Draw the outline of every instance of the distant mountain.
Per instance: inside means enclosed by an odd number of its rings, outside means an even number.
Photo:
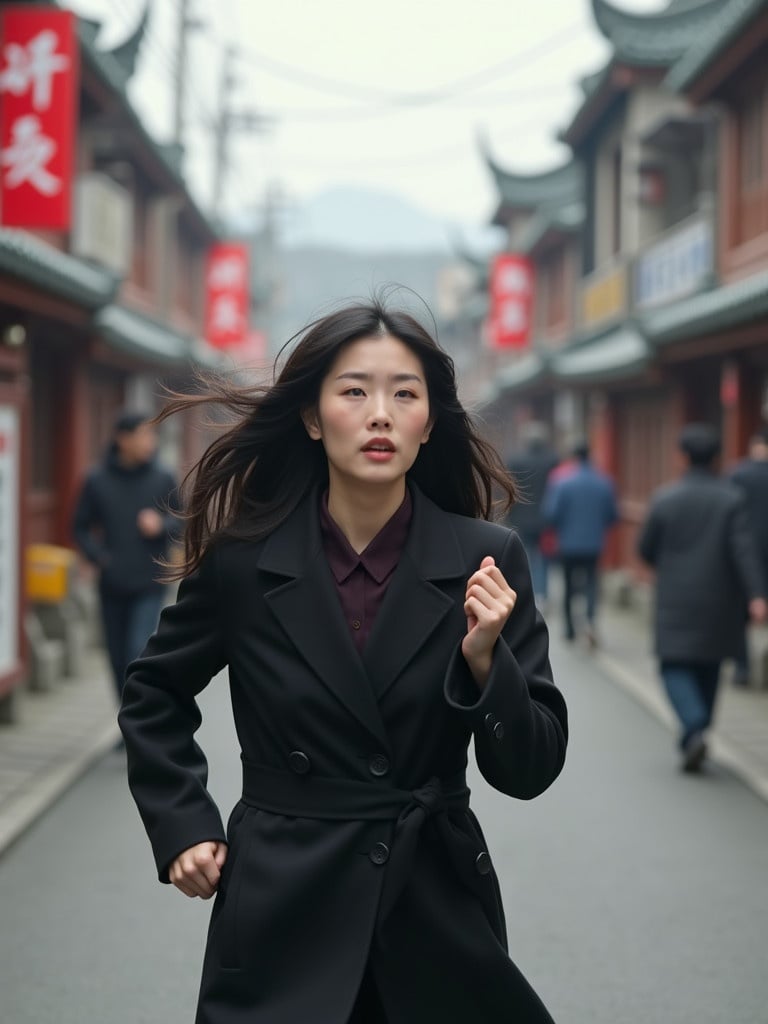
[[[488,237],[482,226],[462,226],[429,213],[397,194],[356,187],[333,187],[298,203],[283,224],[281,242],[287,248],[325,247],[360,252],[428,252],[450,254],[457,233],[483,236],[487,247]]]
[[[396,303],[411,307],[418,315],[428,321],[429,315],[421,300],[438,315],[438,273],[451,262],[448,252],[397,252],[367,253],[320,246],[282,250],[277,256],[274,267],[276,288],[271,307],[263,323],[276,347],[313,319],[350,300],[368,300],[377,288],[401,285],[406,287],[393,297]]]

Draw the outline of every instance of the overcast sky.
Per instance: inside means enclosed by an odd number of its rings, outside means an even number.
[[[225,211],[245,213],[258,207],[271,183],[278,186],[289,203],[333,186],[353,184],[396,192],[439,216],[468,224],[486,223],[495,196],[477,147],[478,132],[484,132],[499,162],[512,170],[533,171],[556,164],[567,154],[554,137],[578,104],[578,78],[602,65],[608,51],[592,20],[590,0],[254,0],[189,0],[191,12],[206,24],[191,36],[186,104],[188,124],[188,172],[198,198],[207,206],[211,196],[210,121],[217,109],[219,80],[227,45],[237,47],[233,108],[259,111],[275,120],[266,134],[238,133],[233,138]],[[153,0],[153,22],[130,95],[159,140],[171,138],[173,73],[180,0]],[[136,23],[146,0],[67,0],[78,13],[103,19],[102,43],[118,43]],[[666,0],[615,0],[625,10],[654,11],[666,6]]]

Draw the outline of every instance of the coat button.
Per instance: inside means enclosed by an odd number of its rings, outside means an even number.
[[[390,770],[390,763],[386,756],[378,754],[371,758],[369,765],[369,770],[372,775],[378,777],[386,776]]]
[[[492,713],[487,713],[484,718],[485,725],[489,732],[493,732],[495,726],[497,721],[495,717]]]
[[[288,758],[289,764],[291,769],[298,774],[306,774],[310,769],[311,765],[309,757],[303,751],[295,750],[290,753]]]
[[[377,865],[382,865],[386,863],[389,857],[389,849],[386,844],[379,842],[374,845],[369,854],[369,857],[372,862]]]
[[[496,739],[500,741],[504,738],[505,733],[505,729],[503,723],[497,722],[493,728],[493,734]]]
[[[475,861],[475,865],[477,872],[481,875],[487,875],[491,870],[491,863],[490,858],[487,852],[483,851],[477,857]]]

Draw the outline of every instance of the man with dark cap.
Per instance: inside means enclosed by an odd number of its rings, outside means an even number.
[[[91,471],[83,484],[74,515],[73,530],[76,543],[84,555],[99,571],[99,592],[105,640],[118,697],[122,692],[126,667],[141,651],[157,624],[164,590],[157,577],[161,570],[156,560],[165,557],[178,522],[172,511],[177,507],[176,484],[172,474],[156,462],[156,435],[148,414],[130,411],[121,413],[115,421],[112,439],[103,464]]]
[[[656,572],[655,644],[662,680],[681,727],[680,740],[683,771],[698,772],[706,756],[706,732],[712,722],[722,660],[736,655],[747,612],[754,621],[765,621],[768,611],[768,596],[740,490],[717,476],[713,468],[720,448],[718,433],[707,424],[688,424],[680,434],[679,445],[689,465],[681,479],[660,489],[653,497],[638,542],[639,554]]]
[[[768,582],[768,426],[764,426],[751,437],[747,456],[734,467],[728,478],[743,492],[748,516],[758,551],[764,577]],[[742,635],[743,643],[736,660],[736,673],[734,681],[738,685],[747,685],[749,680],[748,639],[746,629]]]

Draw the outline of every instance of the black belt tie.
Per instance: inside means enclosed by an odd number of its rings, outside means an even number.
[[[444,850],[460,878],[484,899],[493,899],[492,885],[479,884],[490,870],[490,863],[478,837],[460,822],[452,820],[448,813],[468,810],[470,794],[463,771],[443,780],[435,776],[413,791],[398,789],[390,786],[347,779],[323,778],[311,774],[301,775],[243,761],[243,802],[263,810],[287,816],[340,821],[368,820],[395,821],[395,829],[379,907],[378,928],[386,920],[408,882],[417,846],[426,823],[431,822]]]

